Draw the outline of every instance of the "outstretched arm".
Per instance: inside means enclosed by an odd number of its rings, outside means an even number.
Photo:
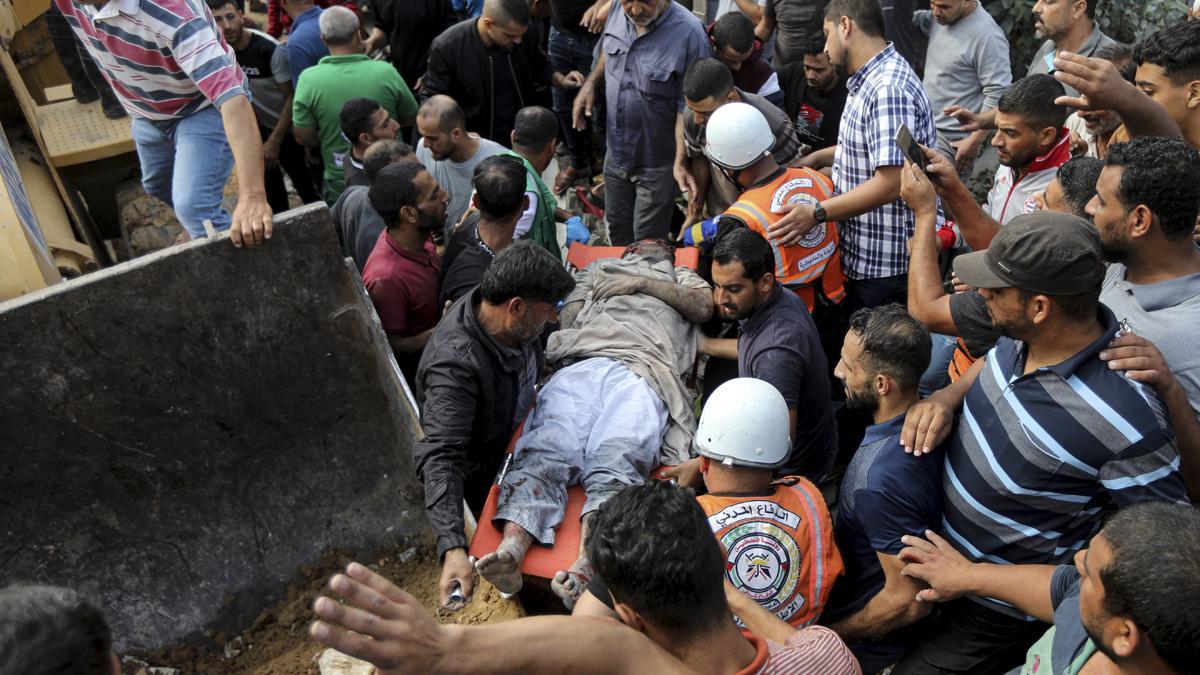
[[[970,562],[947,541],[931,531],[925,531],[926,540],[916,536],[906,536],[901,539],[908,546],[900,552],[900,559],[907,563],[902,570],[903,575],[919,579],[930,586],[916,595],[921,602],[944,602],[966,595],[975,595],[992,598],[1011,604],[1020,610],[1045,622],[1053,622],[1050,587],[1055,565],[1003,565]]]
[[[414,597],[359,563],[349,563],[344,574],[334,575],[328,589],[345,600],[345,605],[321,595],[312,606],[319,619],[310,628],[311,638],[346,654],[372,663],[381,675],[405,672],[471,673],[517,672],[532,673],[635,673],[648,672],[678,674],[694,672],[642,634],[622,624],[604,620],[562,617],[532,617],[483,626],[439,625]]]

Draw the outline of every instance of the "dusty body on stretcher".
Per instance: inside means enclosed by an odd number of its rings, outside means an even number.
[[[592,572],[583,550],[589,515],[614,493],[627,486],[644,483],[656,466],[677,464],[687,458],[696,423],[691,399],[683,381],[695,362],[699,324],[712,316],[710,287],[691,269],[675,266],[669,246],[646,242],[632,245],[621,258],[595,261],[577,274],[575,290],[568,296],[560,313],[560,329],[550,336],[546,349],[547,363],[557,371],[545,382],[515,444],[511,461],[501,478],[493,523],[504,535],[497,549],[482,556],[475,568],[502,592],[515,593],[522,585],[522,562],[533,544],[555,545],[557,529],[563,522],[570,486],[581,486],[586,495],[581,512],[578,557],[569,568],[556,571],[551,586],[570,608],[586,587]]]

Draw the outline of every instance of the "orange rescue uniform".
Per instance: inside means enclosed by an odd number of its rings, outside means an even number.
[[[829,512],[819,489],[805,478],[791,476],[775,481],[773,494],[761,496],[730,496],[704,495],[697,498],[707,514],[710,527],[723,545],[727,555],[727,577],[736,588],[782,619],[798,627],[809,625],[816,620],[824,607],[835,579],[844,572],[843,560],[836,546]]]
[[[780,177],[768,184],[748,190],[724,213],[738,218],[768,239],[774,252],[776,278],[783,286],[792,290],[804,300],[810,312],[814,310],[815,294],[818,288],[829,302],[838,303],[845,297],[844,278],[839,249],[839,240],[836,223],[830,222],[819,224],[795,245],[779,246],[768,237],[768,228],[784,216],[778,212],[781,206],[803,204],[815,205],[832,197],[834,190],[832,182],[820,172],[806,168],[788,168]]]

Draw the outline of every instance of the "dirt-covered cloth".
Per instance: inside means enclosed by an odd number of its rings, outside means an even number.
[[[664,464],[675,465],[689,458],[691,442],[696,426],[692,400],[681,378],[691,369],[695,360],[700,330],[662,300],[645,294],[620,295],[598,300],[592,298],[592,287],[597,274],[627,274],[676,283],[688,288],[706,289],[710,286],[693,271],[684,267],[674,267],[669,260],[653,264],[637,256],[620,259],[608,259],[595,262],[577,274],[575,290],[564,300],[567,305],[580,301],[584,303],[571,325],[565,326],[550,336],[546,351],[547,362],[553,365],[564,365],[592,357],[607,357],[619,361],[648,382],[666,405],[670,420],[664,437],[660,460]]]

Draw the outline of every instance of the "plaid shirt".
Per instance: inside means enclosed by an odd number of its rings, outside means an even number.
[[[840,127],[832,175],[838,194],[846,193],[871,179],[879,167],[903,165],[904,156],[894,140],[901,124],[907,125],[916,141],[929,148],[936,145],[936,131],[930,103],[919,79],[890,43],[847,81],[848,95]],[[843,248],[843,264],[846,276],[852,279],[871,279],[901,275],[907,272],[906,242],[914,233],[914,216],[902,200],[898,199],[871,211],[839,222],[839,231]]]

